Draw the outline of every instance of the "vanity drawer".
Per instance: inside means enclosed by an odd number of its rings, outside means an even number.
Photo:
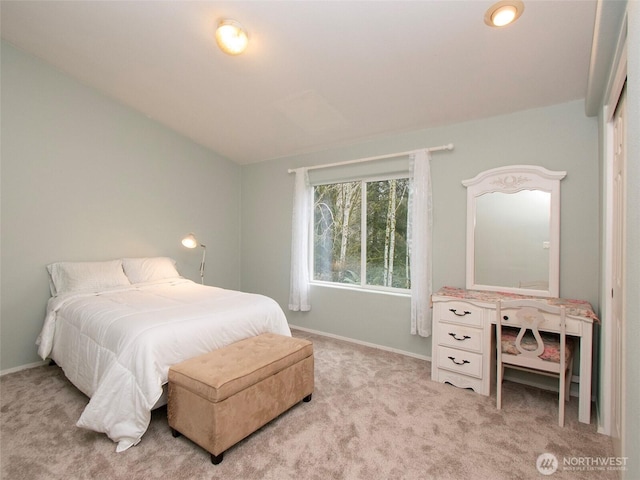
[[[471,377],[466,375],[461,375],[454,372],[442,369],[438,369],[434,380],[441,383],[448,383],[460,388],[471,388],[477,393],[485,395],[489,395],[490,391],[486,390],[491,387],[485,384],[483,379]]]
[[[478,378],[482,378],[482,355],[452,348],[441,346],[438,349],[438,367]]]
[[[482,348],[483,330],[477,328],[448,323],[439,322],[436,327],[437,328],[438,344],[482,353]]]
[[[442,321],[466,325],[470,325],[480,327],[482,326],[483,313],[483,309],[471,304],[463,302],[446,302],[439,304],[439,315],[437,320],[442,323]]]
[[[550,313],[543,313],[545,321],[538,327],[542,330],[560,333],[560,316]],[[581,336],[581,321],[567,316],[566,319],[566,334],[570,335]],[[520,324],[517,320],[516,315],[516,311],[513,309],[503,309],[502,311],[503,321],[502,322],[503,326],[520,326]],[[492,318],[495,322],[495,310],[491,312]],[[503,318],[507,316],[507,320]]]

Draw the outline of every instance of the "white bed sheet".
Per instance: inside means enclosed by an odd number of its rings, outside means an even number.
[[[105,433],[118,444],[115,451],[121,452],[138,443],[149,425],[152,409],[160,399],[170,366],[245,338],[268,332],[291,336],[284,312],[275,301],[265,296],[200,285],[187,279],[179,278],[110,289],[97,293],[74,293],[60,295],[49,300],[44,326],[37,342],[39,355],[44,359],[50,357],[62,368],[65,374],[90,400],[77,423],[81,427]]]

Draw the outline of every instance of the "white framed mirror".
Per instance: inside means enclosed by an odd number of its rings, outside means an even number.
[[[487,170],[462,183],[467,189],[467,228],[466,289],[500,291],[546,297],[559,297],[560,180],[566,176],[565,171],[551,171],[539,166],[525,165],[516,165]]]

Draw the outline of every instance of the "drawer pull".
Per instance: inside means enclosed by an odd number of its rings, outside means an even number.
[[[470,339],[471,337],[467,335],[462,336],[464,337],[459,337],[455,334],[457,333],[449,332],[448,334],[458,341],[463,341],[467,339]]]
[[[455,357],[451,356],[447,357],[455,364],[458,365],[462,365],[466,364],[471,362],[467,360],[462,360],[462,362],[460,362],[456,361]]]
[[[458,313],[457,310],[452,308],[453,309],[449,309],[454,315],[458,316],[463,317],[470,314],[472,313],[468,311],[463,311],[463,313]]]

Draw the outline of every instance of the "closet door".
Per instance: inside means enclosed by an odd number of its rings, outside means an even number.
[[[612,347],[611,351],[612,359],[611,397],[612,415],[611,421],[612,433],[617,454],[621,455],[625,450],[621,442],[624,437],[625,385],[625,326],[626,318],[624,309],[625,299],[625,270],[626,248],[625,244],[626,230],[625,226],[626,202],[626,89],[623,89],[613,119],[614,152],[613,159],[612,193],[613,201],[612,224],[612,320]]]

